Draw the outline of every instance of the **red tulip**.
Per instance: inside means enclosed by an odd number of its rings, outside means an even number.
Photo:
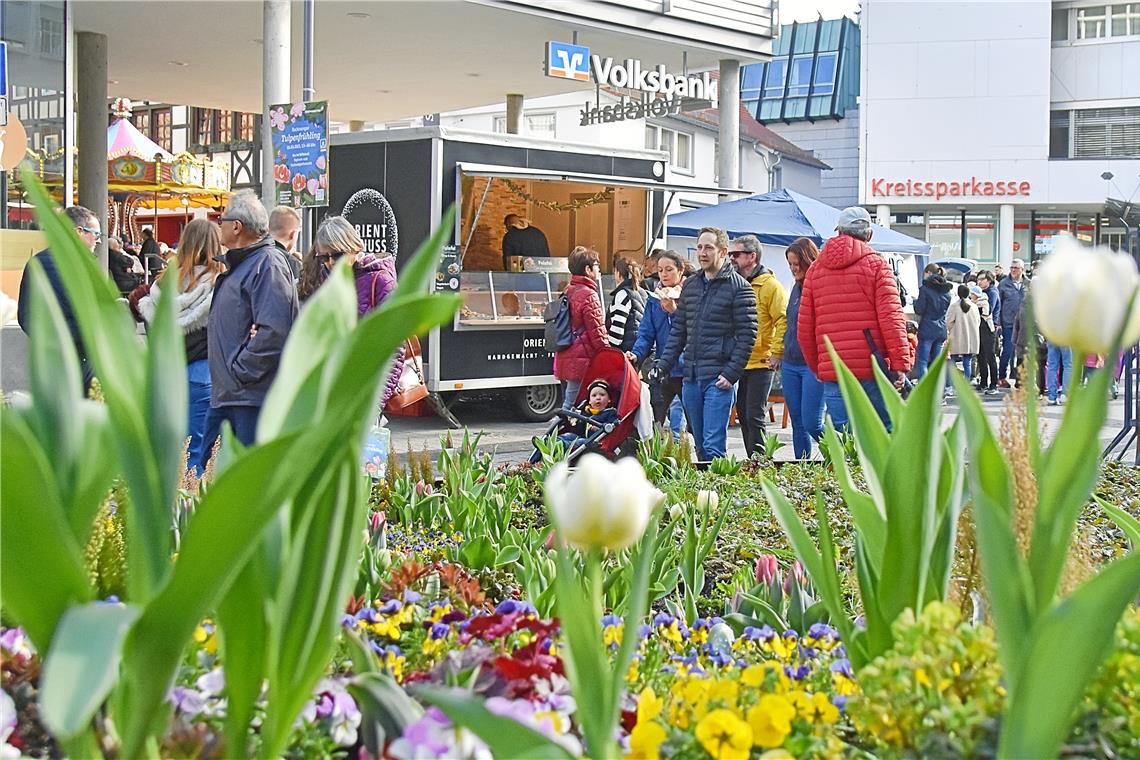
[[[757,583],[771,584],[778,571],[777,558],[771,554],[765,554],[758,557],[755,567],[755,579]]]

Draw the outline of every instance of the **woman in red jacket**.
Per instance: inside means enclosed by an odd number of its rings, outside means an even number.
[[[571,409],[574,405],[585,373],[591,359],[608,345],[598,281],[600,277],[599,255],[596,251],[579,246],[570,253],[568,265],[572,278],[565,291],[570,306],[571,324],[574,340],[570,347],[554,355],[554,375],[564,382],[564,394],[563,409]]]
[[[837,373],[823,339],[828,338],[839,357],[860,382],[888,430],[891,423],[874,377],[873,362],[883,360],[888,377],[900,387],[912,365],[904,315],[901,308],[894,274],[890,265],[868,246],[872,231],[869,213],[861,207],[850,207],[841,213],[837,227],[838,235],[828,240],[805,278],[798,320],[797,334],[806,363],[824,385],[824,396],[828,412],[836,429],[847,428],[848,418],[837,381]]]

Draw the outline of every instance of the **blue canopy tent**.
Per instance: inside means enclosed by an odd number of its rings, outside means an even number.
[[[696,238],[702,227],[719,227],[727,230],[730,238],[746,234],[756,235],[764,245],[787,246],[800,237],[809,237],[818,245],[836,234],[835,227],[840,210],[809,197],[786,189],[782,189],[733,201],[670,215],[667,222],[667,235]],[[875,224],[870,247],[878,252],[923,255],[929,254],[930,245],[924,241]]]

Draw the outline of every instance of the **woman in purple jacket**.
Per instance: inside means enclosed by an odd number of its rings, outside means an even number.
[[[362,253],[364,244],[353,226],[342,216],[328,216],[320,225],[316,234],[314,251],[316,259],[330,270],[342,258],[346,258],[352,268],[357,295],[358,316],[362,317],[375,308],[395,289],[397,281],[394,256],[379,258],[374,255]],[[381,398],[381,411],[396,391],[403,368],[404,350],[402,344],[397,353],[393,368]]]

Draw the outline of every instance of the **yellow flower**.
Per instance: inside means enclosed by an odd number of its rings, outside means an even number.
[[[214,627],[209,621],[205,621],[202,625],[197,626],[194,633],[194,639],[196,643],[200,644],[205,651],[211,654],[216,654],[217,650],[217,640]]]
[[[607,648],[611,647],[616,648],[622,643],[623,624],[606,626],[603,629],[603,643]]]
[[[915,672],[915,679],[919,685],[930,688],[931,684],[931,681],[923,668],[918,668]]]
[[[658,697],[652,688],[647,686],[640,692],[637,702],[637,724],[652,722],[659,716],[664,706],[664,700]]]
[[[739,695],[739,685],[736,681],[728,679],[717,679],[712,684],[708,691],[707,701],[712,702],[718,701],[722,702],[729,707],[735,706]]]
[[[666,732],[658,723],[650,721],[645,723],[639,722],[630,734],[630,758],[642,758],[656,760],[659,756],[659,747],[666,737]]]
[[[788,699],[781,696],[768,694],[763,696],[758,705],[750,709],[747,714],[747,720],[752,730],[753,739],[756,745],[762,747],[777,747],[782,745],[791,730],[791,720],[795,717],[796,709]]]
[[[767,671],[762,665],[754,664],[745,668],[741,675],[741,681],[745,686],[752,687],[758,687],[763,684],[765,675]]]
[[[709,754],[718,760],[746,760],[750,755],[753,742],[753,730],[749,724],[739,719],[732,711],[725,709],[717,709],[708,713],[696,727],[696,737]]]
[[[801,690],[787,692],[786,697],[795,710],[797,717],[809,719],[812,709],[811,695]]]
[[[760,756],[759,760],[796,760],[795,756],[783,749],[773,749],[765,752]]]
[[[838,720],[839,716],[839,710],[830,700],[826,694],[820,693],[812,694],[811,703],[812,708],[809,714],[810,719],[813,723],[832,724]]]
[[[833,685],[836,695],[843,696],[850,696],[858,693],[858,687],[854,680],[839,672],[832,672]]]
[[[630,683],[635,683],[639,678],[639,659],[632,659],[626,674],[626,680]]]

